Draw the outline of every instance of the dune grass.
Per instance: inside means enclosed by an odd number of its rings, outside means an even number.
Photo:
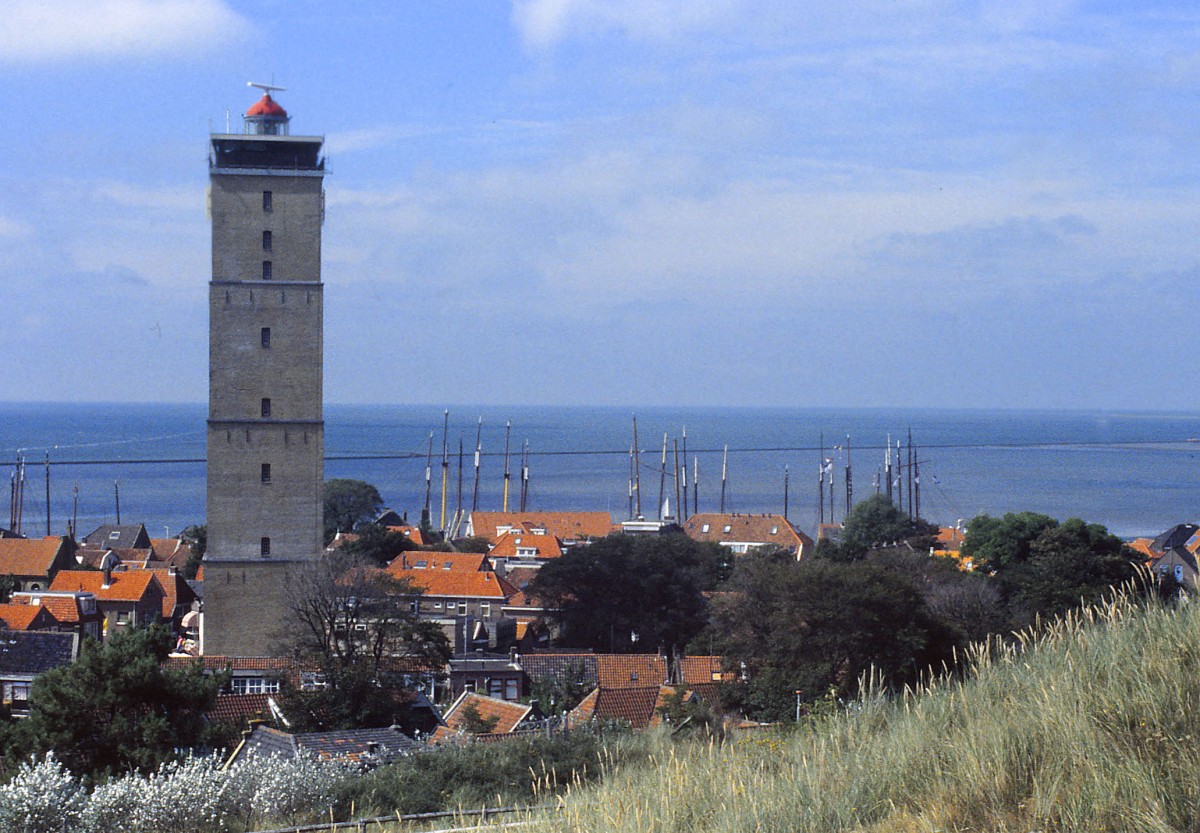
[[[1139,832],[1200,830],[1200,602],[1172,608],[1121,598],[1062,619],[1013,644],[978,647],[968,659],[969,673],[893,697],[873,693],[839,714],[801,730],[744,733],[722,744],[661,745],[651,765],[611,771],[598,786],[571,790],[562,800],[563,811],[534,819],[534,830],[630,833],[661,831],[866,831],[880,833],[916,831],[1135,831]]]

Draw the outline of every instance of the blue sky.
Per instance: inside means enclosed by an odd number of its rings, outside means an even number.
[[[295,133],[326,135],[329,160],[325,237],[326,401],[511,404],[1032,407],[1195,410],[1190,390],[1198,345],[1189,310],[1198,308],[1200,12],[1192,3],[958,2],[756,2],[737,0],[538,0],[337,4],[298,0],[7,0],[0,24],[0,99],[7,121],[0,143],[0,399],[198,401],[206,399],[209,236],[205,213],[206,139],[256,100],[244,82],[276,80]]]

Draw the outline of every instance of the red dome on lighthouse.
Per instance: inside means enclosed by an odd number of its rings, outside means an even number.
[[[287,119],[287,114],[285,110],[272,99],[269,93],[264,93],[263,97],[246,111],[245,117],[265,116],[281,118]]]

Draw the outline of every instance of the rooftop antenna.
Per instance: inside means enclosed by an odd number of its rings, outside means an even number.
[[[263,90],[264,94],[268,95],[273,91],[286,91],[286,87],[275,85],[272,80],[271,84],[248,81],[247,86]]]

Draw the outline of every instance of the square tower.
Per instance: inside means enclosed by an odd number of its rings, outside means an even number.
[[[212,279],[210,283],[209,412],[207,426],[207,550],[204,560],[205,597],[201,650],[208,655],[267,656],[278,651],[288,615],[287,578],[290,568],[321,557],[323,526],[323,285],[321,281],[321,233],[324,211],[322,137],[290,136],[288,114],[270,96],[273,87],[263,85],[264,95],[246,114],[242,134],[213,134],[210,138],[210,211],[212,227]]]

